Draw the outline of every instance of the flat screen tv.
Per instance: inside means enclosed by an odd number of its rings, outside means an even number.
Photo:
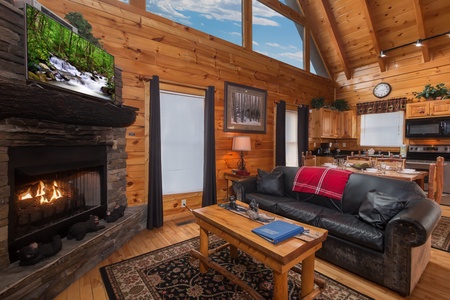
[[[27,3],[25,7],[26,49],[26,77],[28,82],[36,83],[44,87],[51,87],[106,100],[114,100],[115,94],[114,69],[114,57],[94,43],[80,36],[60,20],[51,17],[35,7]]]

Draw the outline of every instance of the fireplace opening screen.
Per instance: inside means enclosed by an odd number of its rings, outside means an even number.
[[[50,242],[54,235],[65,237],[70,226],[76,223],[88,220],[90,215],[96,215],[102,219],[106,213],[107,199],[107,161],[106,146],[64,146],[58,147],[41,146],[29,147],[9,147],[8,179],[11,191],[8,220],[8,244],[10,261],[12,262],[18,259],[16,251],[32,242]]]
[[[26,235],[37,231],[58,222],[97,207],[101,204],[101,179],[99,170],[86,169],[82,170],[65,171],[42,175],[29,176],[22,174],[16,174],[15,182],[16,182],[15,200],[16,230],[15,237],[20,238]]]

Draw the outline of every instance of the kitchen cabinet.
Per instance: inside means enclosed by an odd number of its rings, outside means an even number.
[[[450,100],[435,100],[431,101],[412,103],[408,103],[406,107],[406,119],[413,118],[421,118],[437,116],[450,116]]]
[[[313,109],[310,114],[310,121],[309,125],[310,129],[310,136],[316,138],[337,138],[338,136],[340,124],[339,120],[340,120],[338,111],[325,108],[319,109]]]
[[[313,109],[310,113],[310,121],[309,125],[310,131],[310,137],[315,138],[355,138],[356,134],[356,122],[355,113],[353,110],[345,111],[338,111],[326,108],[319,109]]]
[[[349,111],[344,111],[340,112],[340,129],[339,138],[355,138],[356,136],[356,121],[355,112],[352,110],[347,110]]]

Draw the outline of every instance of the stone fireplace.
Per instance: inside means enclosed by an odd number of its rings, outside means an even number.
[[[114,103],[26,84],[24,73],[24,44],[23,11],[14,7],[11,1],[0,1],[0,39],[3,45],[0,49],[0,268],[0,299],[52,299],[73,282],[95,266],[144,228],[146,210],[144,206],[127,207],[123,217],[114,223],[106,223],[103,219],[104,229],[87,235],[82,241],[64,239],[68,226],[86,218],[92,213],[101,217],[116,204],[127,204],[126,189],[126,128],[136,120],[136,109],[122,105],[122,86],[120,69],[116,68],[116,97]],[[15,255],[16,250],[32,241],[44,242],[55,234],[63,235],[63,248],[59,253],[32,266],[20,266]]]
[[[1,159],[0,178],[7,179],[0,189],[8,192],[0,194],[0,215],[8,215],[8,221],[0,227],[0,231],[8,232],[8,236],[2,236],[5,252],[1,256],[0,266],[6,267],[17,259],[11,253],[33,241],[44,241],[50,238],[53,233],[64,236],[69,226],[75,222],[87,219],[90,214],[97,214],[102,218],[108,208],[112,208],[117,203],[126,204],[126,173],[125,128],[118,128],[67,124],[26,119],[10,118],[0,121],[0,147]],[[52,195],[43,195],[47,199],[41,204],[41,196],[35,196],[44,184],[53,195],[55,182],[64,189],[66,202],[54,200],[54,204],[46,203]],[[33,197],[29,199],[18,200],[18,197]],[[67,214],[63,220],[54,220]],[[42,224],[48,222],[48,226]]]
[[[127,207],[124,217],[117,222],[109,224],[102,220],[106,228],[94,233],[89,233],[83,241],[68,240],[63,237],[63,250],[55,256],[44,260],[35,265],[23,267],[19,266],[14,253],[16,249],[32,241],[44,241],[54,234],[64,235],[68,226],[79,220],[87,218],[89,214],[96,214],[101,217],[117,203],[127,204],[126,191],[126,175],[125,128],[118,128],[102,126],[78,125],[49,121],[20,118],[7,118],[0,121],[0,278],[0,299],[34,298],[49,299],[54,297],[72,282],[107,257],[129,239],[145,227],[145,207]],[[42,228],[43,219],[50,222]]]

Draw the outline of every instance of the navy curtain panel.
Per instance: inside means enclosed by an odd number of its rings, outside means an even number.
[[[159,76],[153,76],[150,83],[150,96],[149,117],[150,115],[149,126],[150,137],[149,146],[149,179],[148,194],[147,229],[160,228],[163,224],[163,208],[162,177],[161,154],[161,130],[160,101]]]
[[[275,166],[286,166],[286,134],[285,130],[286,118],[286,101],[280,100],[276,107],[276,125],[275,132],[276,130],[275,153]]]
[[[214,117],[215,113],[214,108],[214,97],[215,89],[213,86],[209,86],[206,91],[205,104],[204,131],[204,163],[203,186],[202,207],[212,205],[217,203],[216,182],[216,167],[215,144],[215,127]]]
[[[309,119],[309,106],[307,105],[302,105],[297,108],[298,115],[298,121],[297,123],[298,127],[297,134],[298,156],[299,166],[302,166],[302,153],[308,151],[308,141]]]

